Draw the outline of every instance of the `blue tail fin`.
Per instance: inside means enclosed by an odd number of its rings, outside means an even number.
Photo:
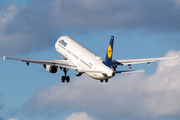
[[[105,59],[104,64],[109,67],[111,68],[112,57],[113,53],[113,46],[114,40],[114,36],[111,36],[110,42],[108,48]]]

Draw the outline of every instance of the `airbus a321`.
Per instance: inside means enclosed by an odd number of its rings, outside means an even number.
[[[59,38],[55,44],[55,47],[56,51],[66,60],[38,60],[26,59],[12,58],[4,56],[3,60],[7,59],[18,60],[25,62],[29,67],[29,63],[33,63],[42,64],[46,70],[47,71],[51,73],[56,73],[59,66],[64,73],[64,76],[61,77],[62,82],[70,82],[70,77],[66,75],[69,69],[73,69],[77,71],[79,73],[75,76],[80,76],[85,73],[89,75],[91,77],[95,79],[100,80],[100,82],[104,82],[102,81],[108,82],[108,78],[109,79],[115,76],[116,74],[121,73],[143,72],[145,72],[143,70],[117,70],[117,66],[120,65],[127,65],[131,69],[131,65],[133,64],[146,63],[151,64],[151,62],[154,62],[158,60],[172,59],[177,58],[177,56],[173,57],[164,57],[156,58],[140,59],[120,60],[112,60],[113,52],[113,50],[114,36],[111,36],[106,55],[104,60],[99,56],[90,51],[86,48],[73,39],[67,36],[63,36]]]

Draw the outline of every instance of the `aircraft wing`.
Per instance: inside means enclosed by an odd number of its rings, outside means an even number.
[[[141,63],[148,63],[150,65],[151,62],[154,62],[158,60],[174,59],[177,59],[177,56],[174,57],[166,57],[154,58],[140,59],[134,59],[120,60],[112,60],[112,66],[123,65],[140,64]]]
[[[76,66],[69,60],[40,60],[26,59],[12,58],[4,56],[3,59],[3,60],[7,59],[16,60],[22,61],[27,63],[28,66],[30,62],[31,63],[35,63],[40,64],[53,65],[63,67],[65,68],[76,69]]]

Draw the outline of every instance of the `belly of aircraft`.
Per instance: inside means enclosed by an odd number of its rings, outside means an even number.
[[[98,80],[103,80],[108,79],[111,78],[106,75],[101,73],[85,73],[87,74],[91,77]]]

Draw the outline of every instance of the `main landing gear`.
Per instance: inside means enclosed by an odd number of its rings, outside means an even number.
[[[63,68],[62,67],[64,74],[66,75],[65,76],[62,76],[61,80],[64,84],[65,80],[68,84],[70,81],[70,77],[68,76],[66,76],[67,73],[69,69]]]
[[[106,82],[108,82],[108,79],[105,79],[105,83]],[[104,80],[100,80],[100,82],[103,82]]]

